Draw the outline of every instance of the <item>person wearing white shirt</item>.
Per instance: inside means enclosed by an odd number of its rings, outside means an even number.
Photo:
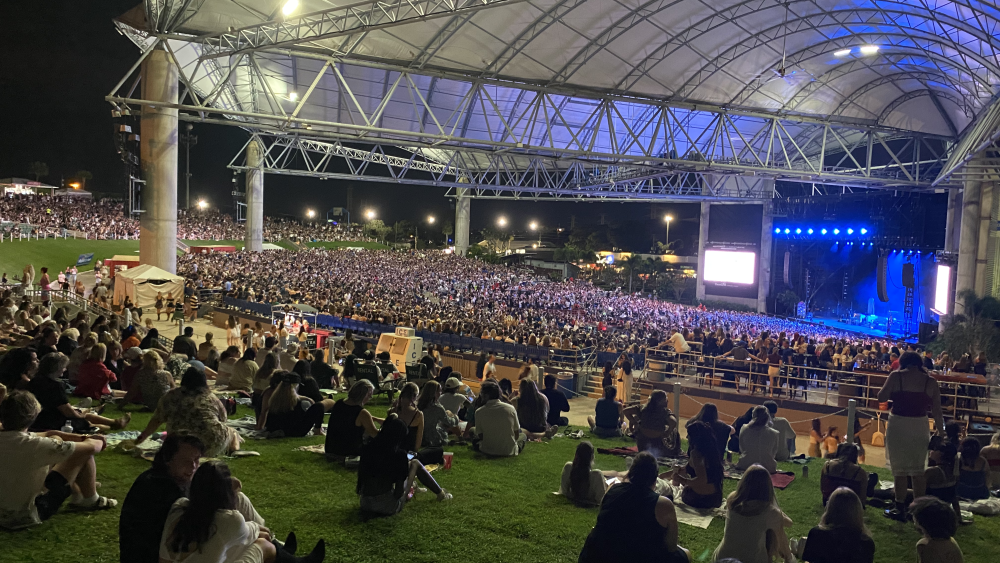
[[[779,449],[775,459],[778,461],[786,461],[795,455],[795,440],[796,434],[794,430],[786,419],[782,417],[777,417],[775,413],[778,409],[777,403],[773,401],[765,401],[764,406],[768,410],[771,417],[771,427],[779,432]]]
[[[495,376],[496,372],[495,359],[496,361],[495,355],[490,354],[488,359],[483,369],[483,373],[480,374],[483,380],[485,380]]]
[[[607,478],[617,476],[617,472],[603,472],[593,467],[595,448],[589,441],[581,441],[576,449],[574,460],[565,464],[561,477],[560,494],[580,504],[595,506],[599,506],[609,486]]]
[[[481,387],[480,395],[487,402],[475,411],[475,426],[472,433],[474,437],[473,444],[475,450],[487,455],[499,457],[509,457],[516,456],[522,451],[527,440],[527,436],[522,432],[519,420],[515,409],[512,405],[500,401],[500,387],[492,382],[487,382]]]
[[[767,408],[763,406],[756,406],[752,412],[752,421],[742,427],[739,438],[740,450],[741,455],[737,465],[738,469],[745,470],[755,464],[759,464],[773,474],[777,471],[776,460],[779,449],[780,433],[767,425],[770,423],[770,415]]]

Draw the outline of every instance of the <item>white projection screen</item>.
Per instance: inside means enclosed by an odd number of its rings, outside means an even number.
[[[755,280],[756,264],[756,254],[752,252],[713,250],[705,250],[704,277],[705,282],[728,283],[746,285],[753,284]]]
[[[949,313],[950,276],[951,271],[951,267],[947,265],[938,264],[937,269],[937,274],[934,305],[933,309],[941,315],[945,315]]]

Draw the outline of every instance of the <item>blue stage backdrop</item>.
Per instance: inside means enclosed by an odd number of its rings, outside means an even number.
[[[914,263],[914,281],[915,281],[913,322],[920,321],[930,322],[932,314],[929,309],[933,304],[936,279],[936,264],[931,254],[906,251],[894,252],[890,250],[887,254],[887,266],[886,291],[889,298],[888,303],[880,302],[877,293],[877,252],[868,253],[864,262],[865,268],[858,271],[868,274],[858,280],[855,286],[850,290],[853,308],[857,312],[867,312],[868,299],[874,299],[874,313],[881,317],[892,316],[897,319],[903,319],[905,291],[902,280],[903,265],[908,262]],[[921,319],[921,307],[925,318]]]

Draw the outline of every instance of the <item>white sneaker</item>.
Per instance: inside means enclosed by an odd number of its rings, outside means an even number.
[[[91,397],[87,397],[78,402],[76,406],[79,408],[90,408],[93,404],[93,400]]]
[[[437,496],[437,497],[439,501],[448,501],[453,499],[453,495],[445,490],[443,488],[441,492]]]

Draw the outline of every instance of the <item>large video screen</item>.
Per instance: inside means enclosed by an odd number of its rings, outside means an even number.
[[[704,281],[709,282],[744,285],[753,284],[755,280],[756,264],[756,256],[755,252],[711,250],[705,250]]]
[[[945,315],[949,313],[950,279],[951,268],[947,265],[939,264],[937,267],[937,276],[935,290],[935,299],[933,309],[941,315]]]

